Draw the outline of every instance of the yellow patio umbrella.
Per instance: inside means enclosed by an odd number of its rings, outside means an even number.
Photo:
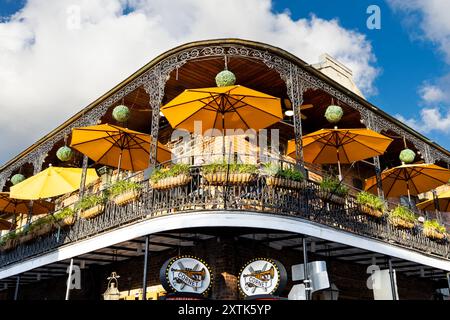
[[[431,190],[448,182],[450,178],[450,170],[433,164],[406,164],[386,170],[381,173],[381,178],[382,188],[386,197],[396,197],[408,195],[409,200],[411,195],[417,195]],[[365,186],[365,190],[377,194],[377,183],[376,176],[366,179]]]
[[[80,168],[67,168],[51,166],[35,175],[10,188],[10,197],[16,199],[33,200],[49,198],[71,192],[79,189],[81,181],[82,169]],[[95,170],[95,169],[87,169],[86,176],[86,184],[92,183],[99,178]]]
[[[390,138],[368,129],[322,129],[304,136],[303,135],[302,141],[304,158],[305,162],[323,164],[332,164],[337,163],[339,171],[339,178],[342,178],[340,163],[350,163],[383,154],[393,140]],[[288,141],[287,155],[291,157],[295,157],[295,140]]]
[[[8,213],[13,214],[35,214],[33,215],[45,214],[54,211],[54,204],[50,202],[41,200],[37,201],[23,200],[11,198],[9,192],[0,192],[0,212]]]
[[[12,230],[15,226],[16,225],[4,219],[0,218],[0,230]]]
[[[72,130],[71,146],[98,163],[119,168],[131,171],[138,171],[147,169],[149,165],[149,152],[151,139],[150,135],[128,129],[118,126],[107,124],[98,125],[78,128]],[[157,162],[164,162],[171,160],[171,152],[165,146],[158,142],[157,157]]]
[[[222,130],[223,142],[223,150],[225,147],[225,142],[224,138],[226,129],[240,129],[245,130],[249,129],[260,130],[280,121],[283,117],[280,99],[264,93],[239,85],[232,86],[194,89],[188,89],[183,92],[161,108],[161,111],[174,129],[179,128],[194,132],[196,121],[201,121],[202,125],[202,133],[209,129],[215,129]]]
[[[436,210],[444,212],[450,212],[450,190],[438,195],[437,200],[439,208],[436,208],[434,199],[424,201],[418,204],[417,207],[422,210],[427,211],[431,211]]]

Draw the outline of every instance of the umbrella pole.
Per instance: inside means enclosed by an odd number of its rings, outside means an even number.
[[[339,150],[337,147],[337,155],[338,169],[338,173],[339,181],[342,181],[342,174],[340,160]]]
[[[118,164],[118,168],[117,177],[116,181],[119,181],[120,179],[120,174],[122,159],[122,155],[123,151],[121,148],[120,152]]]
[[[223,157],[225,161],[226,152],[225,141],[225,115],[226,114],[222,113],[222,147]]]

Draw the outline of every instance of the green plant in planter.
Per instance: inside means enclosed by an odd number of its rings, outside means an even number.
[[[281,169],[278,173],[279,176],[286,179],[295,181],[299,182],[304,180],[304,176],[303,173],[298,170],[291,168],[287,168],[289,169]]]
[[[52,216],[48,215],[47,216],[40,218],[36,220],[31,223],[28,229],[28,232],[31,232],[37,229],[38,229],[44,225],[51,223],[53,219]]]
[[[67,207],[58,212],[53,215],[54,219],[58,221],[72,216],[75,214],[75,210],[74,209],[70,207]]]
[[[236,173],[249,174],[253,174],[257,173],[258,169],[259,168],[255,165],[251,164],[235,163],[231,163],[229,169],[230,173]],[[225,173],[227,169],[227,168],[225,165]]]
[[[77,203],[76,208],[77,209],[82,210],[86,210],[94,207],[98,205],[103,205],[105,202],[105,197],[100,195],[88,195],[90,196],[85,196],[81,201]]]
[[[203,166],[202,171],[203,169],[203,173],[207,174],[211,174],[225,172],[227,171],[227,166],[228,166],[226,162],[214,162]]]
[[[349,190],[347,186],[343,185],[339,180],[333,177],[325,177],[320,184],[320,186],[321,190],[327,193],[333,193],[339,196],[340,196],[344,197],[348,195]]]
[[[440,224],[437,220],[428,220],[423,223],[424,228],[427,228],[435,230],[437,232],[442,233],[446,233],[446,228],[445,226]]]
[[[152,173],[150,177],[150,180],[154,183],[156,183],[162,179],[168,177],[168,168],[156,168]]]
[[[110,196],[113,197],[124,193],[130,191],[138,191],[142,188],[142,184],[133,181],[127,180],[123,180],[115,183],[110,187],[109,192]]]
[[[190,166],[186,164],[177,164],[169,168],[158,168],[154,170],[150,177],[150,180],[154,183],[156,183],[164,178],[175,177],[183,174],[188,175],[190,174]]]
[[[389,212],[389,218],[398,218],[407,222],[413,223],[415,222],[417,218],[415,214],[409,209],[406,207],[400,205],[398,206]]]
[[[181,175],[189,175],[190,173],[190,166],[186,164],[176,164],[170,168],[168,172],[168,176],[173,177]]]
[[[356,199],[357,203],[362,204],[360,205],[365,205],[372,208],[376,210],[383,211],[385,210],[385,202],[380,198],[372,194],[363,191],[363,192],[358,193]]]

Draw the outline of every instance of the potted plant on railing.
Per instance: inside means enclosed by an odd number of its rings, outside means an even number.
[[[388,221],[393,225],[396,227],[406,229],[411,229],[414,227],[416,219],[416,215],[409,209],[406,207],[400,205],[395,208],[389,212]]]
[[[252,164],[238,163],[215,162],[207,165],[203,166],[202,170],[204,179],[211,185],[222,185],[228,182],[229,184],[236,185],[243,184],[247,184],[254,180],[256,176],[257,170],[257,166]]]
[[[190,175],[190,169],[189,165],[185,164],[177,164],[169,168],[159,168],[155,170],[152,174],[150,178],[150,186],[154,189],[166,189],[178,187],[183,186],[187,184],[191,181],[192,177]]]
[[[53,226],[52,221],[53,223],[53,219],[50,215],[46,215],[48,216],[42,217],[32,222],[29,228],[28,232],[29,232],[33,233],[35,237],[37,237],[45,235],[51,232]]]
[[[446,228],[445,226],[440,224],[437,220],[428,220],[424,222],[423,227],[423,233],[426,237],[437,240],[441,240],[445,238],[446,234]]]
[[[75,222],[75,215],[76,211],[71,207],[66,207],[53,215],[54,221],[53,221],[55,226],[57,227],[61,227],[72,226]]]
[[[2,250],[9,250],[15,247],[17,243],[17,239],[18,235],[14,229],[13,231],[11,231],[5,235],[0,239],[0,246]]]
[[[77,209],[81,210],[80,215],[82,218],[89,219],[93,218],[97,216],[103,212],[105,200],[103,196],[99,195],[88,195],[90,196],[86,196],[76,205],[76,209]]]
[[[359,205],[360,211],[367,215],[378,218],[382,216],[386,208],[385,202],[380,198],[372,194],[363,191],[363,192],[358,193],[356,197],[356,201]]]
[[[123,180],[117,182],[113,184],[109,190],[110,198],[116,205],[124,205],[136,200],[140,197],[140,192],[142,188],[141,184],[137,182],[127,180]]]
[[[279,166],[272,163],[263,164],[262,173],[265,177],[266,183],[268,186],[275,187],[282,187],[289,188],[298,189],[302,188],[302,183],[304,180],[304,176],[302,172],[294,168],[283,169]]]
[[[326,202],[330,202],[341,205],[345,204],[345,199],[347,196],[349,191],[348,187],[343,184],[339,179],[332,177],[326,177],[320,182],[320,187],[321,193],[320,191],[319,197]]]

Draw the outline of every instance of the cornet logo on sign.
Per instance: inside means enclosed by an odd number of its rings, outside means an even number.
[[[248,262],[242,269],[239,276],[239,288],[242,293],[247,296],[262,295],[270,295],[274,294],[278,291],[282,290],[286,283],[287,278],[284,266],[279,262],[275,260],[263,258],[258,258]]]
[[[212,279],[211,271],[204,261],[192,256],[180,256],[169,259],[162,267],[160,273],[161,282],[164,288],[168,291],[173,291],[187,293],[193,293],[202,294],[207,292],[211,285]]]

